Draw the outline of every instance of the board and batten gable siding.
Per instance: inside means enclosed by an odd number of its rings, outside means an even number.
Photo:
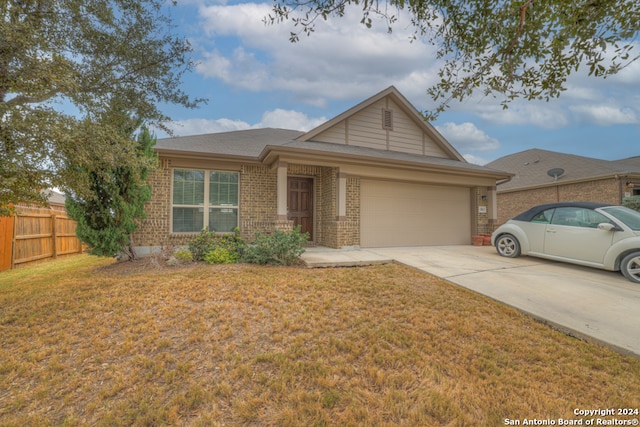
[[[312,139],[316,141],[365,147],[369,148],[394,151],[445,158],[449,158],[446,152],[405,113],[397,103],[390,99],[383,99],[322,132]],[[385,110],[391,111],[393,115],[393,128],[390,130],[383,128],[383,115]]]

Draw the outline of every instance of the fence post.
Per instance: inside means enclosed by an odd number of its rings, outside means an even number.
[[[16,245],[17,223],[18,223],[17,214],[18,213],[14,213],[13,216],[12,239],[11,248],[12,246],[11,255],[11,264],[10,269],[14,269],[15,267]]]
[[[55,213],[51,212],[52,234],[52,250],[53,260],[57,259],[57,230],[56,217]]]

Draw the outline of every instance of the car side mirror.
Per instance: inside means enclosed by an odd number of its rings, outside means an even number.
[[[619,229],[613,224],[609,223],[608,223],[600,223],[597,228],[600,230],[607,231],[615,231]]]

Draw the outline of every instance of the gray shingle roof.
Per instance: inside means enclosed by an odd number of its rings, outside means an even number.
[[[453,168],[469,172],[476,172],[503,175],[502,171],[453,159],[419,155],[400,152],[324,142],[295,140],[305,132],[290,130],[267,128],[188,136],[158,139],[155,148],[161,154],[181,154],[211,156],[219,155],[224,156],[230,156],[242,159],[257,161],[271,148],[279,147],[320,152],[324,152],[328,154],[342,154],[346,156],[359,157],[363,159],[374,159],[422,164],[426,166]]]
[[[486,166],[495,169],[501,170],[515,174],[511,181],[502,184],[497,188],[500,191],[539,186],[553,183],[555,179],[547,174],[550,169],[557,168],[564,168],[564,173],[556,179],[558,183],[564,183],[602,177],[627,174],[640,174],[640,157],[611,161],[604,160],[556,152],[538,149],[532,149],[503,157],[487,164]]]
[[[214,154],[235,156],[257,159],[267,145],[281,145],[291,141],[303,134],[304,132],[292,130],[265,128],[257,129],[178,137],[158,139],[154,149],[160,152],[178,152],[210,155]]]

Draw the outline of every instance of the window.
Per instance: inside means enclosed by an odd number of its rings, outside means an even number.
[[[178,233],[191,232],[198,232],[206,226],[212,231],[221,232],[232,232],[238,225],[238,172],[232,172],[175,169],[173,175],[172,214],[172,232]]]
[[[581,227],[590,228],[597,228],[598,224],[603,223],[609,223],[610,221],[603,215],[590,209],[570,207],[564,207],[560,208],[557,208],[553,216],[551,223],[555,225],[560,225]]]
[[[554,209],[548,209],[538,214],[531,219],[531,222],[535,223],[548,224],[549,224],[554,211]]]
[[[636,231],[640,231],[640,213],[634,210],[625,207],[619,206],[615,206],[613,207],[609,207],[604,209],[606,212],[621,221],[633,230]]]

